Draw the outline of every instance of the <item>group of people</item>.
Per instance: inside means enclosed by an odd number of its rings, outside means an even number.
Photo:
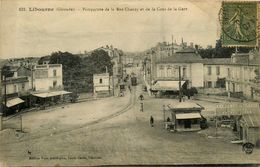
[[[150,126],[153,127],[154,127],[154,120],[153,116],[150,116]],[[144,100],[144,96],[142,94],[139,96],[139,100],[142,101]],[[143,111],[143,104],[141,101],[141,107],[140,111],[144,112]]]

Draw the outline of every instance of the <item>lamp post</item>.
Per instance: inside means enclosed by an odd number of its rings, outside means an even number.
[[[164,123],[165,121],[165,105],[163,105],[163,111]]]
[[[7,94],[7,90],[6,77],[7,76],[3,75],[4,83],[4,106],[3,110],[4,112],[4,116],[6,116],[6,112],[7,102],[7,96],[6,98]]]
[[[182,102],[182,98],[181,85],[181,66],[179,66],[179,102]]]
[[[23,129],[22,126],[23,128],[22,123],[22,115],[20,115],[20,131],[23,132]]]

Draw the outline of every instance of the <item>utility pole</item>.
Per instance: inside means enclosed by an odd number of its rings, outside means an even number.
[[[165,116],[165,105],[163,105],[163,115],[164,123],[166,121]]]
[[[174,52],[173,41],[173,34],[172,36],[172,56]]]
[[[114,76],[112,74],[112,80],[113,92],[113,97],[115,94],[114,89],[115,91],[114,82]]]
[[[215,112],[215,136],[217,139],[217,132],[218,126],[217,128],[218,125],[218,121],[217,123],[218,119],[217,114],[217,109]]]
[[[7,76],[3,75],[4,81],[4,106],[3,110],[4,112],[4,116],[6,116],[7,100],[7,90],[6,77]]]
[[[20,131],[23,132],[22,125],[22,115],[20,115]]]
[[[156,53],[152,50],[151,52],[150,63],[150,84],[152,87],[152,81],[153,75],[152,77],[154,69],[153,64],[154,61],[153,58],[154,55],[152,54]]]
[[[181,85],[181,66],[179,66],[179,102],[182,102],[182,98]]]

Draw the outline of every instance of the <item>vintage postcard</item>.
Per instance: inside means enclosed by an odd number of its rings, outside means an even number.
[[[260,160],[260,7],[260,2],[243,0],[108,0],[0,0],[0,24],[0,93],[0,167],[41,166],[152,166],[201,166],[260,166]]]

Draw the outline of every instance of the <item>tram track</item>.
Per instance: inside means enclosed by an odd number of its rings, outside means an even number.
[[[57,131],[48,133],[41,134],[36,136],[32,136],[27,138],[22,138],[18,141],[13,141],[2,143],[0,143],[1,145],[3,144],[7,145],[8,144],[13,144],[18,143],[35,140],[38,139],[43,138],[47,136],[56,136],[61,134],[66,133],[84,128],[96,125],[103,122],[107,121],[121,115],[129,110],[134,106],[136,99],[136,88],[133,88],[131,94],[130,99],[126,106],[121,109],[120,110],[115,112],[111,114],[93,121],[85,123],[85,124],[80,125],[71,127],[72,128],[61,129]]]

